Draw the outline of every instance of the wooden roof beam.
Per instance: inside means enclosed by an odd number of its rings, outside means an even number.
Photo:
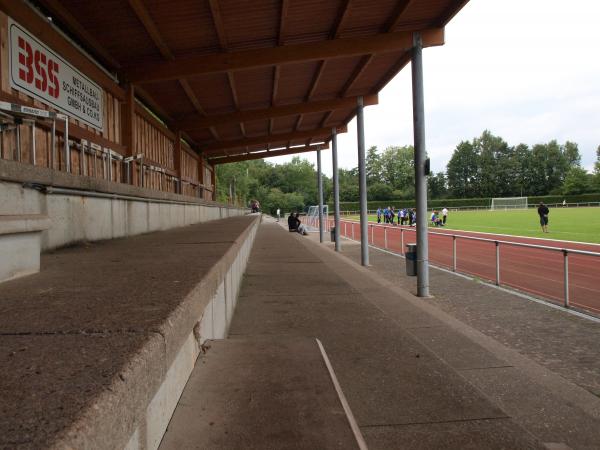
[[[394,33],[380,34],[374,36],[344,39],[338,39],[319,42],[233,52],[179,58],[172,61],[141,63],[130,67],[126,71],[129,80],[135,83],[141,83],[163,81],[209,73],[214,73],[256,68],[281,64],[293,63],[399,51],[403,50],[407,51],[412,48],[413,40],[413,31],[403,31]],[[421,33],[424,47],[444,45],[444,28],[435,29],[415,30]]]
[[[403,15],[414,0],[399,0],[394,11],[394,13],[388,22],[382,27],[381,32],[384,33],[390,33],[397,27],[400,22]],[[371,54],[363,57],[343,87],[340,94],[340,95],[345,97],[354,84],[364,72],[372,61],[375,55]]]
[[[267,158],[286,155],[310,152],[329,149],[329,145],[319,144],[318,145],[302,146],[304,147],[287,148],[280,150],[263,151],[239,155],[216,158],[212,158],[207,161],[214,165],[228,163]]]
[[[276,106],[264,109],[246,110],[223,114],[206,116],[198,115],[188,117],[178,122],[178,128],[190,131],[207,128],[214,126],[257,120],[263,120],[309,113],[351,108],[355,108],[357,103],[357,97],[347,97],[328,100],[309,102],[287,105]],[[378,104],[378,95],[370,95],[364,97],[364,102],[365,106]]]
[[[162,56],[168,60],[173,60],[175,57],[162,37],[158,29],[149,12],[141,0],[128,0],[130,6],[133,10],[136,16],[141,23]],[[200,104],[190,85],[186,79],[180,78],[178,81],[194,108],[200,113],[204,113],[203,109]],[[218,135],[214,129],[210,130],[214,138],[218,139]],[[193,142],[187,135],[186,138]],[[149,97],[149,96],[146,92],[146,96]]]
[[[278,36],[277,42],[278,42],[277,46],[282,46],[284,44],[285,32],[285,24],[289,7],[289,0],[282,0],[281,3],[280,16]],[[281,69],[279,65],[275,65],[273,69],[273,79],[272,86],[271,105],[272,107],[276,105],[279,83]],[[268,133],[272,134],[274,126],[273,118],[269,118]]]
[[[134,10],[135,14],[142,24],[155,45],[159,50],[159,51],[164,58],[169,60],[173,60],[174,56],[163,39],[156,25],[150,15],[142,0],[128,0],[130,7]]]
[[[331,133],[331,128],[321,128],[312,130],[298,131],[280,134],[265,135],[254,137],[248,137],[243,139],[222,141],[217,142],[204,146],[203,153],[208,155],[225,150],[252,146],[257,145],[265,145],[272,143],[304,140],[313,137],[329,137]],[[347,126],[337,127],[338,133],[345,133],[347,130]]]
[[[54,18],[68,28],[70,32],[92,52],[102,63],[115,70],[120,68],[120,64],[77,20],[58,0],[38,0],[41,6],[45,8],[50,14]]]
[[[225,29],[218,0],[209,0],[209,5],[217,37],[222,51],[227,53],[228,44],[226,36]],[[239,109],[239,104],[236,86],[235,85],[235,81],[232,71],[227,71],[227,77],[232,99],[235,109]],[[242,136],[246,136],[246,132],[244,124],[240,122],[239,125]]]

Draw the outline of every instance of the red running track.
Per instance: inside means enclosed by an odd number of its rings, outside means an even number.
[[[501,242],[515,242],[573,250],[579,250],[600,253],[600,245],[520,237],[441,229],[429,229],[429,259],[432,264],[453,270],[453,239],[451,235],[474,237],[500,241],[500,285],[512,287],[547,299],[560,305],[564,305],[564,257],[561,251],[514,246]],[[569,293],[569,304],[600,315],[600,256],[582,255],[569,253],[568,259]],[[496,282],[496,242],[479,241],[456,237],[457,259],[456,271],[469,274],[492,282]],[[415,228],[385,225],[369,224],[368,233],[370,244],[403,255],[406,244],[416,242]],[[340,235],[360,241],[360,223],[355,221],[341,220]],[[333,221],[329,220],[329,227],[333,226]]]

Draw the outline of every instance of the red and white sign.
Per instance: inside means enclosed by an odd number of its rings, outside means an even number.
[[[37,39],[17,23],[9,18],[10,78],[11,87],[27,94],[74,117],[99,130],[103,130],[103,92],[100,87]]]

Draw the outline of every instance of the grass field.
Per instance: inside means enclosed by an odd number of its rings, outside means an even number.
[[[482,232],[563,240],[596,243],[600,243],[600,207],[582,207],[580,208],[550,208],[548,233],[542,233],[536,209],[505,211],[464,211],[458,212],[450,211],[445,229]],[[376,222],[376,215],[371,215],[368,220]],[[352,219],[359,219],[355,215]]]

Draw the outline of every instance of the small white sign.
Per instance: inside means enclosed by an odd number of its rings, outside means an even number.
[[[9,18],[10,78],[11,87],[25,93],[74,117],[99,130],[103,130],[103,92],[100,87],[37,39],[17,23]]]

